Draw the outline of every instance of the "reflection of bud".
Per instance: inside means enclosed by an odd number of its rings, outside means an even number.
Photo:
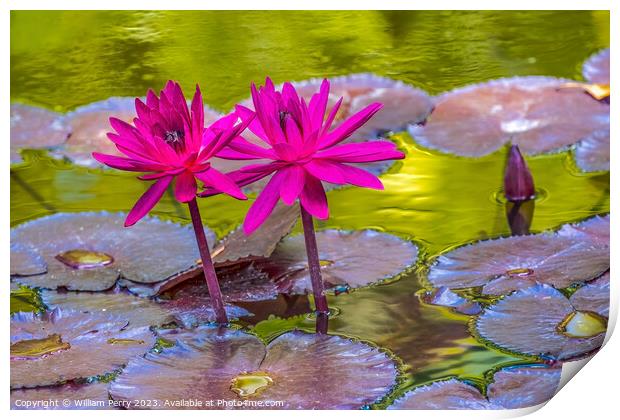
[[[506,199],[513,202],[528,200],[534,198],[535,192],[533,178],[527,165],[521,154],[517,145],[512,145],[509,154],[505,172],[504,183],[504,191]]]

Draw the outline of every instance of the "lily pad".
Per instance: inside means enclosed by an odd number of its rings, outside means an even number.
[[[605,171],[609,171],[610,167],[610,130],[603,130],[595,131],[577,144],[574,151],[574,157],[578,167],[584,172]]]
[[[164,310],[172,314],[177,322],[181,325],[188,328],[198,325],[216,322],[216,315],[210,297],[205,295],[196,296],[187,294],[178,296],[171,300],[162,300],[160,304]],[[225,302],[225,309],[229,319],[237,319],[237,318],[250,316],[253,314],[242,308]]]
[[[42,300],[48,308],[75,311],[85,314],[107,314],[115,316],[127,321],[129,327],[134,328],[164,325],[175,321],[174,316],[160,305],[148,299],[138,297],[122,292],[101,293],[81,292],[71,292],[61,293],[49,290],[41,291]]]
[[[482,311],[482,307],[476,302],[469,301],[446,287],[440,287],[435,289],[423,291],[419,296],[421,301],[427,304],[431,305],[447,307],[451,308],[455,311],[467,315],[474,315],[479,313]]]
[[[66,116],[72,128],[72,132],[68,140],[63,147],[53,154],[58,157],[65,157],[78,165],[90,167],[101,167],[104,166],[92,157],[92,152],[97,152],[114,155],[120,154],[113,142],[108,139],[107,134],[112,131],[109,120],[111,116],[130,123],[136,118],[135,97],[112,97],[105,100],[99,101],[80,107]],[[222,115],[205,107],[205,125],[214,121]]]
[[[50,289],[65,288],[69,290],[88,291],[101,291],[111,289],[120,277],[139,283],[149,284],[163,281],[194,265],[199,255],[192,227],[163,221],[150,216],[130,228],[124,228],[125,213],[88,212],[83,213],[59,213],[22,224],[11,230],[11,243],[31,248],[39,254],[47,264],[47,273],[25,277],[13,275],[13,280],[26,285]],[[214,241],[214,233],[206,231],[211,246]]]
[[[583,75],[585,79],[591,83],[610,85],[610,48],[606,49],[602,50],[592,56],[584,63],[583,70]]]
[[[63,115],[42,108],[15,103],[11,104],[10,123],[10,129],[11,133],[10,140],[10,157],[11,163],[17,163],[22,161],[19,151],[22,149],[29,149],[54,148],[64,143],[71,132],[71,128]]]
[[[537,283],[547,283],[559,288],[564,288],[576,283],[594,279],[609,268],[609,244],[595,239],[592,235],[569,235],[562,230],[557,233],[545,233],[487,240],[464,246],[456,249],[438,257],[428,273],[428,280],[435,287],[445,286],[454,289],[477,287],[482,287],[482,294],[499,295],[532,286]]]
[[[15,244],[11,244],[10,249],[10,272],[11,276],[15,275],[20,276],[27,276],[46,273],[47,269],[47,265],[42,257],[34,250],[26,246],[17,243]]]
[[[588,283],[573,293],[570,299],[571,304],[576,308],[583,311],[590,311],[595,312],[606,317],[609,317],[610,296],[610,274],[607,272],[595,281]]]
[[[108,396],[108,383],[99,382],[91,384],[79,384],[69,383],[58,386],[43,387],[24,389],[11,390],[11,409],[14,410],[70,410],[82,410],[105,409],[113,408],[112,403]]]
[[[433,111],[424,125],[410,125],[409,131],[416,141],[426,147],[462,156],[477,157],[492,153],[507,143],[517,144],[524,154],[532,155],[560,150],[578,142],[598,131],[609,128],[609,106],[589,97],[580,89],[566,88],[570,81],[546,77],[531,76],[495,80],[454,90],[438,97]]]
[[[610,215],[606,215],[604,216],[595,216],[578,223],[564,225],[558,232],[559,235],[586,241],[593,242],[600,246],[610,246]]]
[[[29,388],[39,386],[53,385],[67,381],[91,377],[110,373],[122,367],[131,357],[145,353],[154,345],[155,338],[147,327],[137,328],[127,328],[127,320],[107,314],[86,314],[75,311],[62,311],[57,309],[44,315],[37,316],[32,313],[17,313],[11,317],[11,388]]]
[[[604,316],[586,311],[574,306],[569,299],[551,286],[540,284],[511,294],[487,309],[476,321],[476,330],[481,337],[499,347],[517,353],[551,358],[561,360],[580,358],[595,351],[602,345],[605,333],[607,320]],[[577,329],[579,334],[574,333]]]
[[[110,394],[114,400],[128,402],[145,399],[156,401],[154,408],[207,409],[240,408],[293,409],[355,409],[373,403],[388,393],[395,384],[397,371],[393,361],[384,353],[365,344],[342,337],[291,332],[282,335],[266,346],[257,337],[238,331],[205,326],[192,330],[164,334],[163,338],[177,343],[174,347],[133,359],[111,385]],[[166,407],[166,401],[179,401],[183,400],[215,401],[215,406],[187,407]],[[277,406],[258,405],[268,401],[278,401],[282,404]],[[219,401],[227,401],[229,405],[217,405]]]
[[[407,393],[402,397],[395,401],[388,409],[393,410],[481,410],[490,408],[489,403],[482,395],[476,387],[455,379],[434,382],[428,385],[418,387]]]
[[[351,231],[335,230],[318,231],[316,235],[323,280],[327,289],[342,289],[357,288],[380,282],[398,275],[416,262],[418,253],[417,247],[412,243],[389,234],[370,230]],[[266,272],[278,283],[280,291],[290,294],[305,294],[312,290],[304,238],[303,234],[286,237],[278,246],[270,258],[262,263],[256,263],[259,269]],[[377,259],[377,250],[381,250],[381,257]]]
[[[452,379],[434,382],[428,385],[415,388],[394,402],[388,409],[404,409],[417,410],[426,409],[449,410],[479,410],[490,409],[494,410],[524,408],[544,403],[553,397],[559,384],[561,373],[561,368],[551,368],[539,365],[521,366],[504,368],[494,374],[492,383],[488,386],[486,399],[477,388],[457,379]]]
[[[541,366],[518,366],[505,368],[496,372],[493,378],[493,382],[487,387],[487,397],[492,405],[506,409],[526,408],[545,403],[551,399],[557,391],[560,381],[562,368],[552,368]]]
[[[262,294],[264,283],[263,278],[255,273],[250,275],[243,272],[248,263],[264,259],[270,256],[282,238],[288,234],[297,221],[299,210],[297,205],[289,206],[279,203],[266,222],[251,235],[247,237],[240,228],[238,228],[211,248],[211,256],[218,272],[222,289],[228,289],[232,295],[236,294],[235,290],[240,291],[239,286],[244,282],[246,287],[251,287],[248,281],[255,277],[258,281],[258,288],[247,292],[251,294]],[[158,283],[144,284],[121,280],[120,284],[136,294],[143,296],[154,296],[179,287],[182,283],[190,281],[204,282],[204,277],[201,262],[198,258],[191,266],[168,279]],[[226,286],[227,280],[232,280],[233,284]],[[235,267],[239,269],[239,273],[235,273]]]

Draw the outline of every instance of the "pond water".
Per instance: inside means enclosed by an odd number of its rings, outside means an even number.
[[[62,112],[112,96],[141,96],[149,88],[159,88],[170,78],[178,80],[187,92],[199,82],[208,105],[222,112],[248,96],[250,81],[261,82],[267,74],[277,82],[362,72],[371,72],[410,83],[433,94],[498,77],[521,75],[548,75],[581,80],[581,65],[589,55],[609,45],[609,13],[603,12],[211,12],[11,12],[11,100],[42,106]],[[485,347],[471,336],[468,327],[469,317],[420,302],[415,293],[424,287],[418,271],[427,260],[450,248],[472,241],[511,234],[500,195],[507,148],[478,160],[449,156],[420,147],[407,133],[393,133],[392,138],[407,155],[381,177],[386,191],[345,188],[328,192],[331,218],[317,228],[372,229],[389,232],[417,243],[422,253],[416,268],[395,281],[330,298],[330,304],[340,312],[329,324],[332,332],[369,341],[393,352],[403,363],[402,388],[453,375],[483,383],[487,371],[508,364],[526,363],[530,360]],[[127,211],[148,185],[134,180],[132,175],[111,170],[88,169],[50,158],[43,152],[26,151],[24,163],[11,166],[11,225],[60,211],[72,212],[94,210]],[[536,201],[531,231],[536,232],[609,211],[609,173],[583,174],[576,169],[568,152],[527,158],[541,198]],[[313,329],[312,322],[303,313],[308,305],[304,297],[292,303],[279,298],[277,302],[242,305],[257,315],[238,322],[268,338],[294,327]],[[252,200],[242,202],[219,196],[199,202],[206,222],[220,237],[239,225]],[[189,222],[188,210],[167,194],[153,211],[157,216]]]

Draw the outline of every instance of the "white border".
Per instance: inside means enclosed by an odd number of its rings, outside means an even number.
[[[588,1],[567,0],[542,2],[538,0],[505,1],[489,0],[460,1],[437,0],[415,3],[396,0],[384,0],[377,2],[358,0],[341,1],[329,0],[302,1],[284,0],[264,0],[259,3],[246,1],[206,2],[179,0],[168,2],[161,0],[109,0],[105,1],[87,0],[5,0],[0,3],[1,10],[2,50],[4,61],[2,68],[3,83],[0,93],[2,100],[0,106],[5,117],[0,120],[4,140],[3,159],[6,168],[10,166],[9,149],[10,128],[8,124],[10,72],[9,62],[10,52],[10,23],[9,10],[46,9],[155,9],[192,10],[200,7],[217,10],[278,9],[284,10],[305,9],[335,10],[340,9],[400,9],[410,7],[421,10],[441,9],[456,10],[507,10],[561,10],[566,9],[611,10],[611,44],[615,48],[619,24],[614,6],[611,1],[592,0]],[[464,411],[453,412],[443,411],[365,411],[332,413],[341,418],[349,418],[355,416],[429,419],[506,418],[519,416],[534,411],[530,418],[535,419],[559,418],[566,419],[609,419],[619,407],[618,395],[620,339],[616,336],[611,338],[604,348],[588,363],[589,367],[572,379],[542,410],[531,409],[496,412]],[[147,414],[153,418],[181,417],[238,418],[287,418],[292,415],[297,419],[310,419],[316,416],[314,412],[298,411],[291,413],[275,411],[259,412],[186,412],[154,412]],[[9,410],[9,368],[6,362],[2,367],[5,391],[2,395],[2,410],[16,418],[32,419],[49,418],[76,418],[85,414],[94,418],[110,417],[110,412],[31,412]],[[619,160],[618,118],[612,118],[612,135],[611,178],[612,214],[618,214],[617,191],[620,174],[614,165]],[[9,262],[9,206],[5,204],[1,210],[5,225],[2,234],[2,265],[8,272]],[[616,272],[612,270],[612,309],[610,317],[610,331],[615,325],[620,294]],[[612,261],[617,261],[619,254],[617,247],[620,229],[614,221],[612,225]],[[4,194],[9,191],[10,178],[6,176],[0,180]],[[7,292],[2,296],[4,314],[8,314],[9,296]],[[9,361],[9,349],[5,344],[2,349],[3,360]],[[616,50],[612,56],[612,69],[618,69]],[[113,412],[114,416],[136,416],[128,412]],[[8,315],[3,322],[3,329],[7,337]]]

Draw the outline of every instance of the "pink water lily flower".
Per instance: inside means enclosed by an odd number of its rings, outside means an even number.
[[[216,192],[222,192],[238,199],[246,198],[238,186],[231,178],[211,167],[209,160],[245,129],[250,120],[247,116],[241,122],[236,113],[225,116],[205,129],[202,96],[198,85],[189,108],[179,84],[169,80],[159,97],[151,90],[147,92],[146,103],[137,98],[135,102],[137,117],[133,121],[133,125],[113,117],[109,120],[116,133],[108,133],[108,137],[125,157],[96,153],[92,153],[95,159],[108,166],[121,170],[148,173],[138,178],[147,181],[155,181],[150,187],[138,200],[127,216],[125,226],[133,225],[148,213],[160,199],[168,186],[175,180],[174,193],[176,199],[180,202],[188,203],[195,199],[198,187],[197,180]]]
[[[342,102],[342,97],[330,111],[326,113],[330,86],[329,81],[324,80],[318,93],[314,94],[308,103],[299,97],[292,83],[285,83],[281,92],[276,90],[271,80],[267,78],[265,85],[259,89],[253,84],[251,89],[255,112],[238,104],[236,111],[242,120],[249,121],[249,129],[264,142],[264,146],[251,143],[239,136],[217,155],[222,158],[247,160],[258,159],[267,160],[271,162],[249,165],[229,175],[240,185],[245,185],[274,173],[272,177],[249,210],[244,223],[245,234],[250,234],[260,226],[269,215],[280,198],[286,205],[292,205],[298,198],[304,210],[316,218],[325,219],[329,216],[328,204],[322,181],[337,184],[346,184],[375,189],[384,189],[381,182],[374,174],[349,164],[405,158],[404,154],[398,150],[392,141],[375,141],[341,144],[381,109],[382,103],[373,103],[332,129],[332,125]],[[207,189],[205,195],[211,194]]]

